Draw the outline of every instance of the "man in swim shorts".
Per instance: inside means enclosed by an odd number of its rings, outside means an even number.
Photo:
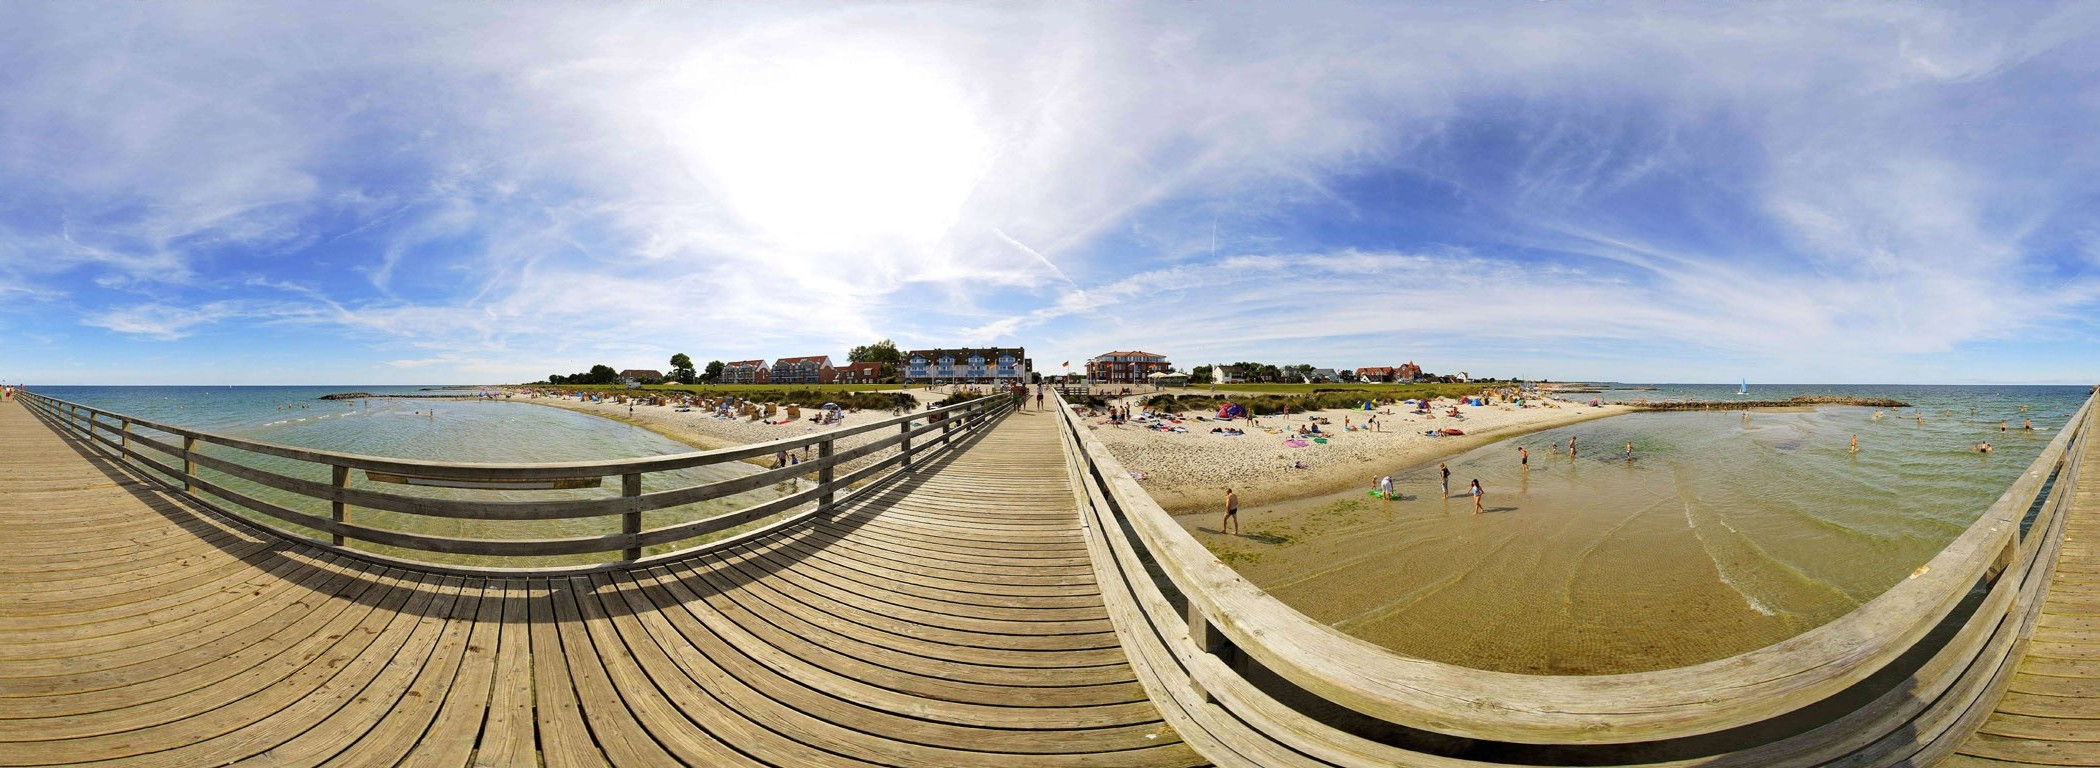
[[[1222,520],[1220,529],[1221,533],[1226,533],[1226,527],[1230,527],[1229,533],[1237,535],[1240,531],[1237,519],[1237,514],[1239,506],[1239,501],[1236,493],[1231,487],[1226,490],[1226,509]]]

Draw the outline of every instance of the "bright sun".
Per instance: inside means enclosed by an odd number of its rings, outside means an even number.
[[[990,142],[978,124],[967,95],[947,74],[896,56],[838,51],[808,54],[774,50],[770,55],[711,60],[693,86],[696,97],[670,136],[726,204],[758,234],[775,243],[794,248],[834,251],[888,244],[927,245],[941,238],[953,225],[989,159]]]

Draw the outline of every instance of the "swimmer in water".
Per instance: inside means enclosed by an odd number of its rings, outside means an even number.
[[[1850,453],[1856,453],[1859,451],[1859,443],[1856,434],[1851,436],[1850,443]]]
[[[1633,443],[1629,440],[1624,447],[1624,459],[1629,462],[1633,460]]]
[[[1977,452],[1987,454],[1993,450],[1991,444],[1986,441],[1978,444],[1974,449]]]
[[[2007,431],[2007,421],[2001,421],[2000,428],[2001,433]]]
[[[2033,429],[2031,418],[2023,419],[2023,431],[2033,431]]]
[[[1577,437],[1571,435],[1568,442],[1568,448],[1571,458],[1575,456],[1576,452],[1576,447]]]

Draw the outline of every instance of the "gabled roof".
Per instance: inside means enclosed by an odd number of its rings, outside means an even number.
[[[817,355],[815,356],[788,357],[777,359],[775,365],[809,362],[820,362],[829,363],[828,355]]]
[[[763,360],[745,360],[726,363],[724,367],[749,367],[753,366],[760,367],[765,367],[767,363]]]
[[[620,376],[632,378],[663,378],[662,372],[651,369],[628,369],[620,372]]]

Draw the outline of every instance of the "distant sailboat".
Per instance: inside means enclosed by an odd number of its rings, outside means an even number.
[[[1749,394],[1747,388],[1747,378],[1743,379],[1738,391],[1736,394],[1740,396],[1746,396]]]

